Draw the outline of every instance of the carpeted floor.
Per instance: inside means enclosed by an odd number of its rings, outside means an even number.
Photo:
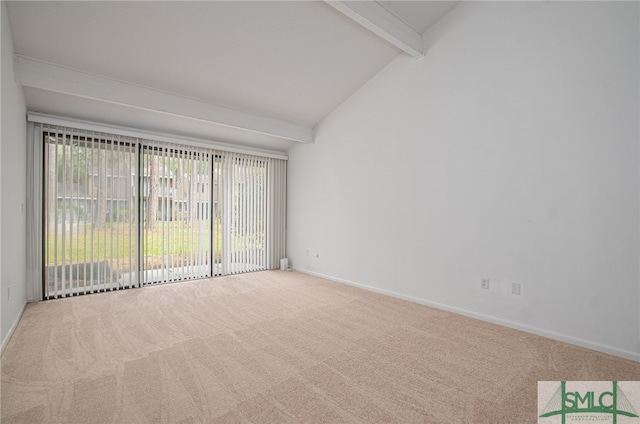
[[[2,357],[1,406],[2,424],[17,423],[315,423],[365,422],[488,423],[537,423],[537,380],[640,380],[640,364],[469,318],[293,272],[271,271],[29,304]]]

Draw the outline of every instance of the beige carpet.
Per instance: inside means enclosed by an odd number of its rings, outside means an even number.
[[[640,380],[640,363],[629,361],[476,320],[293,272],[272,271],[30,304],[2,357],[1,404],[2,423],[249,423],[344,422],[509,423],[536,423],[538,380]]]

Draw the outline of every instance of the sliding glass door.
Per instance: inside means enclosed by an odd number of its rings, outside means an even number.
[[[172,146],[157,144],[143,146],[141,193],[143,223],[142,228],[142,283],[145,285],[207,277],[219,274],[215,265],[215,253],[221,251],[220,238],[220,223],[216,222],[215,209],[217,198],[216,174],[212,168],[215,155],[205,149],[186,149],[180,146]]]
[[[43,298],[48,299],[200,278],[277,268],[279,259],[284,255],[284,229],[286,164],[284,160],[59,127],[43,125],[40,132],[44,158],[43,193]]]
[[[110,137],[85,132],[57,130],[44,131],[45,174],[44,295],[47,299],[135,286],[136,218],[136,199],[135,195],[136,169],[136,140],[116,136]]]

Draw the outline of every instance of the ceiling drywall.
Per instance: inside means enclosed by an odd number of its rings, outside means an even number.
[[[460,1],[381,1],[380,3],[413,28],[420,33],[423,33],[446,13],[458,4]]]
[[[400,53],[399,49],[323,2],[311,1],[273,2],[269,1],[145,2],[43,2],[19,1],[6,3],[16,54],[27,59],[19,63],[18,80],[22,76],[29,111],[40,112],[281,151],[287,150],[295,141],[311,141],[312,128]],[[425,2],[409,5],[384,1],[384,6],[419,31],[447,12],[448,8]],[[298,137],[278,129],[290,127],[310,135]],[[216,119],[221,107],[224,116],[238,114],[232,122]],[[62,77],[51,77],[53,71],[62,73]],[[269,119],[266,131],[261,124]],[[200,113],[192,113],[201,104]],[[67,85],[59,85],[65,77]]]

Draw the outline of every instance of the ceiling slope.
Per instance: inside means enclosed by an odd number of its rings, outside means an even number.
[[[33,111],[265,149],[285,151],[296,142],[310,142],[316,125],[402,51],[322,1],[173,2],[137,1],[46,2],[19,1],[6,3],[17,56],[17,77],[24,87],[28,109]],[[415,43],[418,39],[415,31],[412,36]]]

